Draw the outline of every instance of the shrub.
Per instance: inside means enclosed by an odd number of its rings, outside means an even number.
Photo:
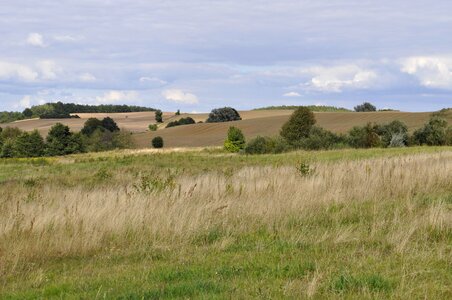
[[[177,116],[181,114],[179,109],[178,109],[175,114]]]
[[[296,144],[300,142],[304,138],[308,137],[311,129],[316,122],[314,115],[312,111],[305,107],[300,107],[295,111],[287,122],[283,126],[281,130],[280,135],[290,144]]]
[[[3,144],[1,150],[0,157],[5,158],[10,158],[14,157],[14,141],[11,139],[6,139]]]
[[[90,136],[95,132],[99,130],[102,131],[116,132],[120,130],[115,121],[109,117],[105,117],[102,121],[96,118],[90,118],[85,122],[84,126],[81,130],[82,135]]]
[[[45,145],[44,140],[37,130],[36,130],[29,134],[26,132],[22,133],[14,142],[14,157],[39,157],[44,155],[45,149]]]
[[[306,177],[313,174],[312,173],[315,171],[310,167],[310,165],[304,162],[300,162],[296,168],[296,169],[298,173],[301,177]]]
[[[408,145],[408,129],[406,125],[402,122],[397,120],[395,120],[390,123],[382,126],[375,126],[377,132],[381,137],[381,142],[384,147],[396,147],[397,143],[401,147]]]
[[[3,140],[10,139],[14,140],[15,139],[23,133],[23,131],[16,127],[6,127],[1,131],[0,136]]]
[[[208,119],[205,121],[208,123],[224,122],[241,120],[241,118],[239,114],[234,108],[229,107],[225,107],[223,108],[213,109],[209,115]]]
[[[155,148],[163,148],[164,144],[163,138],[161,136],[157,136],[152,139],[152,146]]]
[[[393,147],[404,147],[407,145],[408,139],[407,135],[402,133],[396,133],[391,136],[391,139],[387,147],[395,148]]]
[[[25,118],[31,118],[33,116],[33,112],[30,108],[26,108],[22,113]]]
[[[22,113],[18,112],[0,112],[0,123],[8,123],[24,119],[24,115]]]
[[[352,128],[349,132],[347,139],[349,145],[355,148],[367,148],[376,147],[381,144],[380,138],[377,131],[377,127],[372,125],[370,122],[366,126],[362,127],[356,126]]]
[[[166,127],[167,128],[183,125],[195,124],[196,123],[194,119],[190,117],[185,117],[187,118],[182,118],[178,120],[174,121],[168,123]]]
[[[286,140],[280,137],[266,137],[258,136],[255,138],[250,140],[245,146],[244,151],[247,154],[273,154],[282,153],[290,150],[291,148],[289,144],[288,144]]]
[[[326,150],[336,148],[342,143],[346,143],[344,138],[333,133],[329,131],[319,127],[313,126],[310,131],[308,137],[301,140],[297,146],[307,150],[319,150],[324,149]]]
[[[155,113],[155,119],[157,123],[162,123],[163,121],[163,114],[161,110],[156,110]]]
[[[228,131],[227,138],[224,143],[224,147],[227,151],[232,152],[238,152],[244,148],[245,146],[245,138],[241,130],[240,129],[233,126],[231,126]]]
[[[83,135],[90,136],[97,130],[104,130],[102,121],[96,118],[90,118],[84,123],[84,127],[80,131]]]
[[[451,146],[452,146],[452,126],[449,126],[446,131],[446,145]]]
[[[413,133],[413,139],[415,144],[422,145],[436,146],[445,145],[447,141],[446,133],[447,125],[447,121],[437,116],[433,116],[429,121],[424,127],[417,130]]]
[[[374,112],[376,111],[376,107],[370,103],[368,102],[364,102],[363,104],[359,105],[358,105],[353,109],[357,112]]]
[[[110,117],[106,117],[101,121],[102,127],[111,132],[113,132],[120,131],[119,127],[118,127],[116,122],[111,118]]]
[[[84,149],[81,134],[74,134],[70,131],[69,127],[64,125],[60,123],[56,123],[50,130],[46,139],[47,143],[46,148],[46,154],[50,156],[65,155],[67,154],[80,153],[84,151]]]
[[[148,127],[150,131],[157,131],[158,127],[158,125],[156,124],[150,124]]]

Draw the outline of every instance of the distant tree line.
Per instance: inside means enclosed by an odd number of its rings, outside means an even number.
[[[19,120],[34,118],[49,119],[77,118],[76,113],[120,113],[135,112],[156,111],[156,109],[147,107],[124,105],[84,105],[80,104],[56,102],[57,103],[49,103],[33,106],[31,108],[27,108],[22,112],[0,112],[0,123],[7,123]]]
[[[304,106],[315,112],[351,112],[351,110],[341,107],[317,105],[310,105],[308,106]],[[270,106],[261,108],[253,109],[256,110],[295,110],[299,108],[300,108],[300,106],[294,105],[284,105],[280,106]]]
[[[107,118],[100,120],[93,118],[87,120],[82,130],[78,133],[73,133],[68,126],[58,123],[51,128],[44,139],[36,129],[32,133],[26,132],[14,127],[0,128],[0,157],[5,158],[19,158],[49,156],[57,156],[88,152],[94,152],[134,147],[130,133],[121,131],[112,118]]]

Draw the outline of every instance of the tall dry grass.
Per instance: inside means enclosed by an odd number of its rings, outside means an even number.
[[[137,179],[129,174],[112,174],[117,184],[88,187],[77,185],[70,187],[61,186],[51,180],[39,185],[23,184],[13,181],[0,186],[0,263],[5,273],[21,261],[25,260],[64,256],[82,256],[113,249],[137,249],[151,245],[181,245],[189,243],[206,233],[216,230],[221,231],[224,237],[220,244],[228,243],[228,236],[249,232],[262,228],[272,228],[294,240],[303,240],[313,243],[325,241],[338,244],[379,235],[401,253],[405,252],[413,236],[420,232],[450,233],[452,214],[445,201],[436,202],[425,210],[417,210],[418,202],[435,195],[452,195],[452,152],[436,154],[417,155],[394,158],[314,164],[309,167],[314,171],[308,176],[302,176],[295,167],[246,167],[234,173],[211,173],[194,176],[182,175],[177,177],[141,178]],[[360,221],[359,214],[363,204],[371,206],[370,220]],[[332,210],[341,211],[335,219],[328,219]],[[357,215],[358,221],[350,221],[348,226],[345,220]],[[297,221],[302,225],[294,230]],[[371,225],[362,229],[364,223]]]

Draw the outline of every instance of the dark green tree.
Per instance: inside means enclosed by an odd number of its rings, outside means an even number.
[[[354,109],[357,112],[375,112],[377,110],[375,106],[372,104],[368,102],[364,102],[363,104],[355,106]]]
[[[90,136],[97,130],[101,130],[101,131],[105,130],[103,126],[103,122],[96,118],[89,118],[85,123],[83,129],[82,127],[81,132],[83,135]]]
[[[31,118],[33,116],[33,112],[30,108],[26,108],[22,113],[23,114],[25,118]]]
[[[121,131],[117,124],[112,118],[108,117],[107,117],[103,119],[101,123],[102,123],[102,127],[111,132]]]
[[[156,110],[155,113],[155,118],[156,122],[161,123],[163,122],[163,114],[161,110]]]
[[[79,134],[74,135],[70,130],[69,127],[64,125],[60,123],[56,123],[50,130],[46,139],[46,154],[50,156],[65,155],[67,154],[80,153],[84,151],[83,143],[81,135]]]
[[[23,132],[14,142],[14,157],[39,157],[44,155],[45,147],[44,140],[37,130],[36,130],[31,133]]]
[[[241,117],[239,113],[234,108],[230,107],[225,107],[221,108],[213,109],[209,115],[207,120],[205,121],[208,123],[225,122],[241,120]]]
[[[7,127],[3,129],[0,134],[1,136],[4,140],[9,139],[15,140],[13,139],[15,139],[23,133],[23,131],[16,127]]]
[[[162,148],[164,146],[164,142],[162,137],[161,136],[157,136],[152,139],[152,146],[155,148]]]
[[[290,118],[283,126],[280,132],[280,134],[288,143],[292,144],[296,144],[300,142],[304,138],[308,137],[312,127],[313,127],[316,122],[314,115],[312,111],[305,107],[300,107],[292,114]]]
[[[9,139],[5,140],[1,149],[0,156],[0,157],[5,158],[10,158],[14,157],[14,142],[12,139]]]
[[[349,132],[347,139],[350,146],[357,148],[366,148],[377,147],[381,145],[380,137],[378,134],[377,126],[373,126],[370,122],[367,125],[362,127],[358,126],[353,127]]]
[[[448,124],[446,120],[438,116],[433,116],[423,127],[417,130],[413,134],[413,138],[416,144],[421,145],[438,146],[445,145],[447,139],[446,134],[447,124]]]

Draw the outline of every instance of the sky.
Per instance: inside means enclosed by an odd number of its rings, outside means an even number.
[[[391,108],[406,111],[431,111],[452,106],[452,1],[448,0],[291,0],[266,1],[260,0],[170,0],[79,0],[75,1],[61,0],[0,0],[0,110],[20,111],[32,105],[58,101],[88,104],[131,104],[159,108],[167,111],[206,112],[216,107],[231,106],[241,110],[273,105],[331,105],[351,108],[365,101],[371,102],[379,108]]]

